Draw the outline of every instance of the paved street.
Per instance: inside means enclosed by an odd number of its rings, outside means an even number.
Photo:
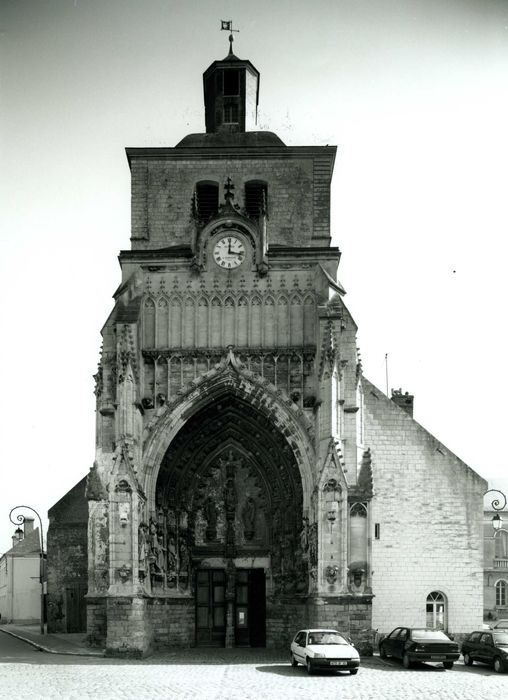
[[[4,634],[0,634],[0,699],[21,700],[53,699],[58,700],[148,700],[177,698],[184,700],[192,698],[223,700],[285,699],[306,700],[317,698],[321,700],[432,700],[500,700],[508,695],[508,675],[498,675],[489,669],[481,667],[467,668],[460,663],[450,672],[436,666],[426,665],[407,671],[396,661],[383,662],[377,657],[365,660],[357,676],[346,674],[308,676],[303,668],[292,669],[283,655],[266,650],[189,650],[179,653],[165,653],[140,661],[127,661],[44,653]]]

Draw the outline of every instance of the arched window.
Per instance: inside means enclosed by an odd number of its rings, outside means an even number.
[[[248,216],[255,218],[259,217],[261,213],[267,211],[267,183],[259,180],[253,180],[245,183],[245,208]]]
[[[219,195],[219,185],[217,182],[205,181],[201,181],[196,184],[195,194],[197,217],[202,222],[206,222],[217,213],[218,209]]]
[[[508,595],[508,583],[504,580],[498,580],[495,586],[496,596],[496,606],[501,606],[503,607],[507,605]]]
[[[430,628],[442,630],[446,628],[447,605],[446,598],[442,592],[434,591],[427,596],[426,605],[426,626]]]

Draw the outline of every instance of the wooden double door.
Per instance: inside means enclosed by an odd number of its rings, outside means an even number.
[[[235,592],[232,604],[230,623],[233,627],[235,646],[264,647],[266,642],[266,609],[265,574],[263,569],[237,569],[235,573]],[[224,569],[202,569],[196,573],[196,642],[198,646],[225,646],[228,617],[228,603],[226,599],[226,573]]]

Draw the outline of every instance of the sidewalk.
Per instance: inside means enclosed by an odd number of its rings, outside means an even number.
[[[284,664],[289,663],[289,653],[287,649],[249,648],[172,648],[167,648],[154,649],[151,655],[143,659],[131,659],[130,663],[193,664],[250,664],[254,663],[273,664]],[[100,649],[86,646],[86,632],[76,633],[57,633],[41,634],[39,625],[28,625],[0,624],[0,633],[8,634],[21,640],[46,653],[106,658],[104,649]],[[384,664],[377,656],[362,658],[362,665],[374,667]]]
[[[0,631],[24,641],[41,650],[49,653],[85,656],[104,657],[104,650],[89,647],[86,643],[86,633],[57,633],[41,634],[39,625],[28,625],[0,624]]]

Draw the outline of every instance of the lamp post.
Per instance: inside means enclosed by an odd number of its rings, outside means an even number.
[[[507,497],[503,492],[497,489],[489,489],[484,493],[484,497],[491,493],[498,494],[491,500],[491,508],[496,511],[492,519],[492,524],[494,531],[494,537],[496,537],[497,533],[502,531],[504,532],[508,532],[503,526],[503,519],[498,512],[503,510],[507,504]]]
[[[39,572],[39,577],[41,589],[40,602],[40,628],[41,634],[44,634],[44,583],[43,578],[44,570],[43,559],[44,553],[43,530],[41,517],[37,511],[31,507],[23,505],[14,507],[10,512],[9,515],[10,522],[18,526],[16,533],[20,530],[19,525],[25,523],[26,518],[24,514],[20,513],[13,518],[12,516],[13,512],[19,509],[23,509],[31,511],[36,515],[39,521],[40,541]]]

